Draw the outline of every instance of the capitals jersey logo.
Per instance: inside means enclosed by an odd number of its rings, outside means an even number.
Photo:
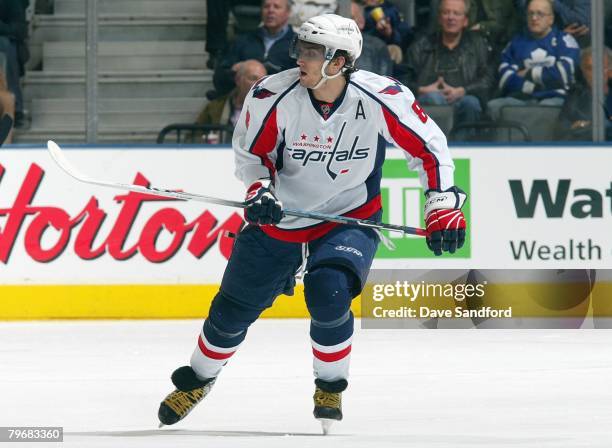
[[[344,122],[334,145],[332,147],[333,137],[328,137],[324,143],[318,143],[319,139],[317,135],[313,140],[317,143],[313,143],[298,141],[294,142],[294,148],[286,148],[290,154],[292,159],[301,162],[301,166],[305,167],[310,164],[324,163],[326,171],[329,177],[334,180],[340,175],[348,173],[351,169],[347,168],[334,169],[333,165],[339,162],[344,162],[354,160],[360,160],[368,158],[370,147],[357,148],[359,136],[356,136],[350,149],[339,149],[339,145],[347,122]],[[301,140],[305,140],[306,135],[302,133]]]
[[[385,94],[394,95],[398,94],[402,92],[401,84],[396,80],[390,77],[387,77],[390,79],[395,82],[393,84],[386,87],[380,91],[378,92]]]
[[[263,99],[268,98],[277,94],[265,88],[258,86],[254,89],[253,93],[253,97],[259,99]]]

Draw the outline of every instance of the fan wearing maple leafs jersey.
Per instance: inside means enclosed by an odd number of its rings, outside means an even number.
[[[554,27],[554,12],[551,0],[530,0],[527,7],[527,32],[515,35],[502,53],[502,59],[499,69],[499,89],[503,97],[494,99],[488,102],[489,115],[495,120],[500,120],[501,108],[505,106],[534,104],[559,106],[563,104],[570,88],[575,84],[575,73],[578,68],[580,51],[577,41],[569,34]]]
[[[394,144],[404,151],[410,168],[417,171],[426,194],[425,214],[428,234],[427,245],[438,255],[461,248],[465,237],[465,221],[461,208],[467,196],[453,182],[454,166],[448,150],[445,136],[414,100],[413,94],[396,80],[364,71],[355,71],[354,64],[361,52],[362,36],[354,20],[327,13],[308,20],[300,28],[292,48],[298,67],[260,80],[247,95],[233,138],[237,175],[246,186],[245,218],[249,224],[238,235],[221,284],[202,329],[190,365],[174,371],[173,381],[177,389],[163,401],[158,415],[163,424],[171,424],[183,418],[206,394],[225,365],[245,339],[248,328],[281,293],[292,295],[296,272],[305,267],[304,294],[311,318],[310,331],[315,381],[314,414],[326,426],[329,422],[342,419],[341,395],[347,386],[354,320],[350,302],[362,291],[380,238],[373,229],[283,216],[283,207],[378,220],[381,216],[380,187],[386,144]]]

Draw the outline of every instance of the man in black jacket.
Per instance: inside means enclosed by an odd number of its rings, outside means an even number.
[[[583,78],[570,90],[569,95],[562,108],[556,128],[556,137],[563,140],[592,141],[592,101],[593,59],[592,50],[589,46],[581,51],[581,70]],[[606,141],[612,141],[612,95],[609,84],[612,80],[612,50],[606,47],[604,51],[603,67],[604,73],[604,96],[605,130]]]
[[[217,94],[223,95],[234,88],[234,76],[241,62],[246,60],[253,59],[257,60],[264,64],[268,74],[273,74],[296,66],[296,61],[289,56],[289,50],[294,34],[288,23],[290,14],[290,0],[264,0],[262,4],[262,26],[255,31],[238,37],[228,52],[217,66],[214,76],[213,81]]]
[[[494,74],[491,68],[490,49],[485,39],[477,33],[465,31],[468,25],[467,15],[469,8],[469,0],[443,0],[440,4],[438,15],[440,32],[425,36],[414,43],[407,51],[407,59],[408,73],[402,80],[413,92],[421,104],[450,105],[454,107],[454,125],[479,120],[494,82]],[[457,137],[466,138],[467,134],[458,133]]]
[[[25,46],[25,40],[27,36],[27,24],[25,20],[25,13],[22,0],[0,0],[0,53],[4,54],[4,58],[6,62],[6,67],[0,67],[0,70],[4,70],[9,91],[15,96],[15,121],[17,125],[23,118],[23,102],[22,93],[19,81],[24,72],[24,65],[27,59],[27,49]]]

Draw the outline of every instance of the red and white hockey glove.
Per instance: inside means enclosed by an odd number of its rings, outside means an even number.
[[[262,225],[278,224],[281,220],[283,216],[282,209],[282,204],[274,194],[270,179],[260,179],[252,184],[247,191],[245,201],[247,205],[244,212],[245,219],[251,224]]]
[[[428,233],[427,240],[428,247],[433,251],[436,256],[442,255],[443,251],[453,253],[464,245],[465,237],[466,221],[461,209],[468,195],[460,189],[456,187],[452,187],[443,192],[431,190],[426,193],[425,214],[426,229]]]

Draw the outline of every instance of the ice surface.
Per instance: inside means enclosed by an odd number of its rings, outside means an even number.
[[[201,321],[108,321],[0,323],[0,426],[64,426],[64,444],[19,444],[25,446],[161,448],[184,447],[349,447],[353,448],[388,447],[612,447],[612,330],[355,330],[350,385],[343,398],[345,420],[333,426],[332,435],[322,437],[320,424],[312,416],[313,382],[307,320],[259,320],[250,330],[246,341],[221,375],[210,396],[181,423],[157,430],[157,407],[172,387],[168,377],[176,367],[186,364],[195,345]]]

